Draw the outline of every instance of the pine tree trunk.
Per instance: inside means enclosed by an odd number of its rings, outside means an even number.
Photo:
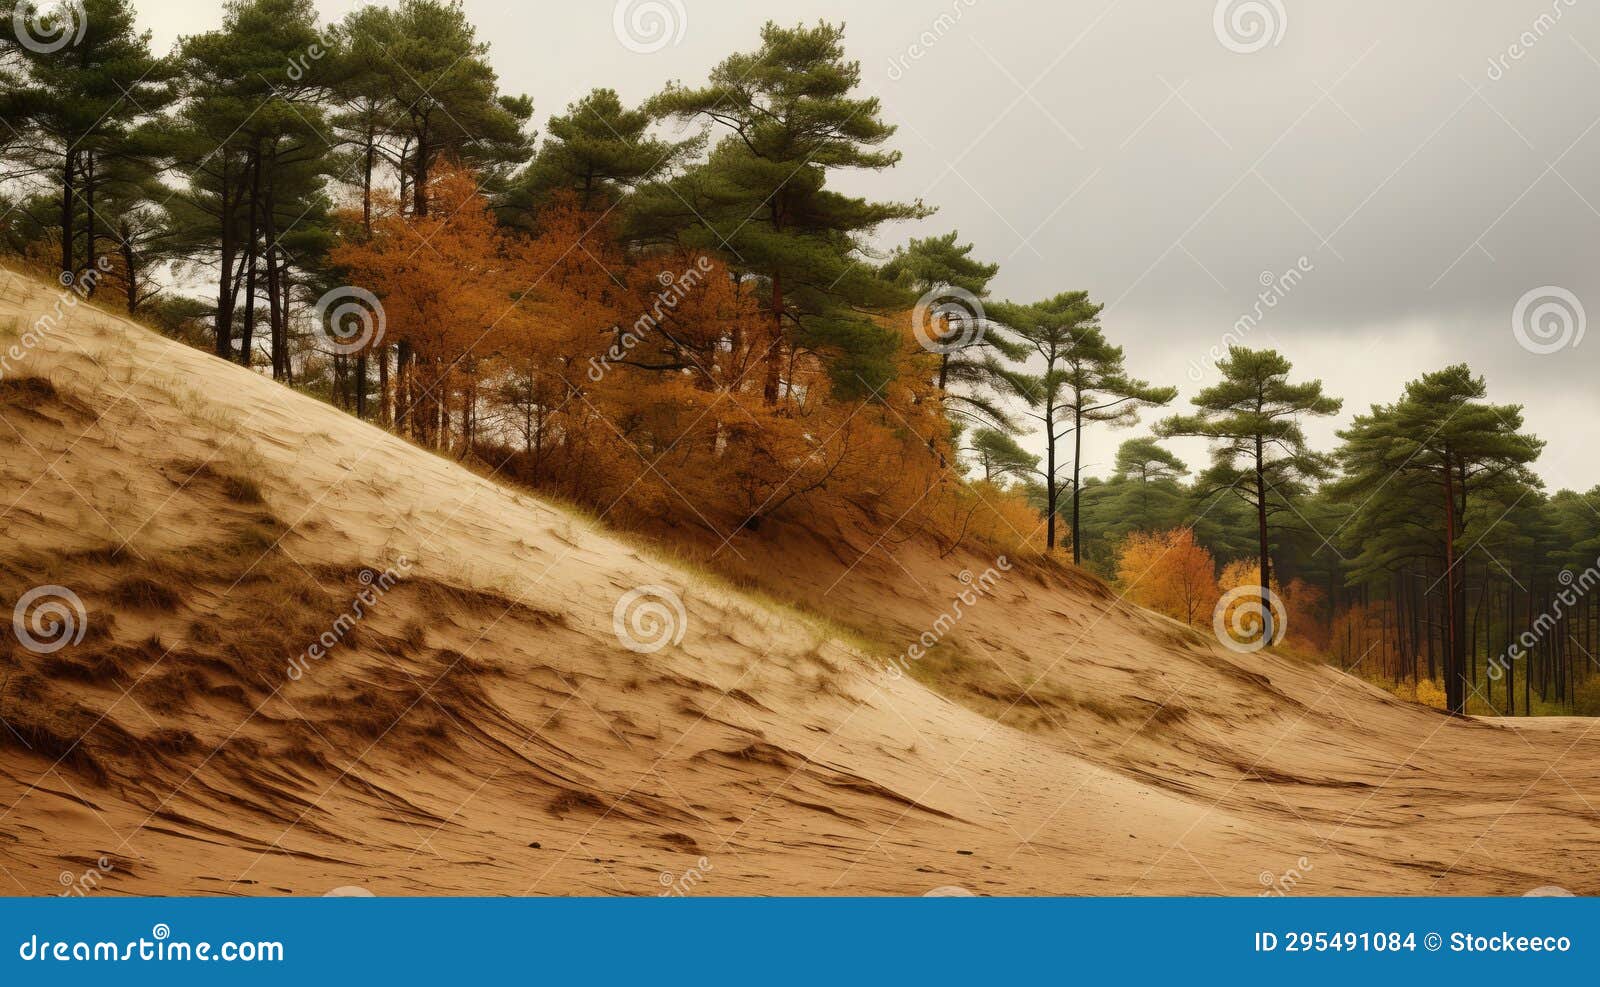
[[[123,260],[126,277],[126,308],[130,315],[136,314],[138,303],[138,259],[126,226],[124,226],[120,244],[118,248]]]
[[[1255,477],[1259,558],[1260,600],[1262,611],[1263,644],[1271,644],[1275,636],[1271,603],[1269,546],[1264,468],[1264,442],[1259,433],[1255,438]]]
[[[1082,409],[1083,398],[1081,392],[1077,397],[1074,408],[1074,448],[1073,469],[1072,516],[1073,560],[1075,565],[1081,564],[1081,545],[1083,540],[1080,517],[1080,471],[1081,461]]]
[[[73,254],[73,246],[75,238],[74,225],[74,211],[75,207],[74,194],[73,175],[76,159],[76,150],[69,149],[65,156],[62,177],[61,236],[61,271],[64,278],[69,278],[75,274]]]
[[[1056,436],[1054,430],[1054,408],[1053,397],[1047,397],[1045,420],[1045,426],[1047,449],[1046,492],[1047,498],[1047,551],[1053,552],[1056,545],[1057,492],[1056,483]]]
[[[260,191],[260,150],[253,150],[251,162],[251,185],[245,246],[246,252],[246,284],[244,306],[244,323],[241,328],[239,361],[242,366],[250,367],[252,363],[254,316],[257,276],[257,229],[259,218],[258,206]]]
[[[236,293],[234,275],[237,247],[232,210],[236,203],[231,199],[228,169],[224,161],[219,192],[221,222],[219,244],[219,269],[218,303],[215,319],[215,354],[223,359],[232,360],[232,330]]]
[[[85,164],[80,171],[83,180],[83,195],[86,209],[85,224],[85,235],[86,239],[84,265],[80,270],[87,272],[97,269],[95,258],[97,243],[94,201],[95,182],[94,169],[94,156],[92,151],[86,151],[84,155]],[[92,297],[98,281],[98,277],[86,277],[79,291],[86,297]]]
[[[1454,544],[1457,534],[1457,522],[1455,477],[1450,455],[1446,453],[1443,472],[1446,516],[1445,559],[1445,595],[1446,603],[1444,669],[1448,710],[1456,714],[1463,714],[1465,700],[1463,675],[1465,667],[1464,642],[1461,637],[1465,624],[1460,592],[1462,588],[1460,578],[1456,570]]]
[[[378,358],[379,380],[380,421],[385,427],[392,425],[392,396],[390,390],[390,382],[388,349],[387,345],[380,345],[375,352]]]
[[[772,297],[773,317],[769,347],[765,357],[766,363],[763,390],[763,399],[766,405],[771,406],[777,404],[780,381],[780,364],[782,347],[783,327],[782,323],[784,302],[781,273],[775,271],[772,278]]]
[[[429,167],[428,150],[425,138],[419,140],[414,160],[413,189],[413,209],[415,217],[426,217],[428,213],[428,175]]]

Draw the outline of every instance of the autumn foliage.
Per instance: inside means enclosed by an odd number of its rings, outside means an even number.
[[[1124,542],[1117,563],[1117,580],[1130,600],[1194,626],[1208,621],[1220,594],[1215,561],[1210,552],[1195,540],[1192,528],[1178,528],[1167,531],[1131,533]]]
[[[715,255],[672,248],[633,249],[620,242],[610,216],[557,196],[531,234],[499,227],[470,170],[450,166],[435,174],[428,216],[384,208],[366,236],[355,217],[332,257],[353,283],[369,287],[381,300],[396,369],[384,400],[396,429],[420,442],[491,467],[631,526],[696,529],[718,541],[804,511],[808,524],[859,525],[879,532],[898,518],[904,534],[920,530],[946,547],[964,539],[1019,549],[1030,544],[1040,529],[1038,513],[1020,497],[994,484],[967,485],[951,472],[950,432],[928,368],[934,357],[917,345],[907,313],[880,320],[900,338],[895,378],[868,400],[836,398],[819,354],[796,347],[783,351],[778,401],[763,394],[771,336],[752,279],[742,278]]]

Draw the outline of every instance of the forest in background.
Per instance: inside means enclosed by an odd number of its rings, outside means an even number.
[[[1312,449],[1302,424],[1345,409],[1274,351],[1231,347],[1186,409],[1175,387],[1138,378],[1087,290],[1016,303],[988,296],[998,270],[953,232],[877,249],[896,222],[930,217],[928,204],[864,199],[836,191],[840,172],[886,172],[900,160],[878,101],[862,95],[841,25],[769,26],[700,81],[670,84],[636,107],[601,87],[536,126],[532,99],[501,91],[488,51],[456,2],[404,0],[322,24],[311,0],[231,0],[218,27],[155,53],[128,0],[39,7],[0,0],[0,247],[86,297],[444,453],[583,506],[622,526],[727,543],[775,524],[854,528],[894,543],[912,537],[999,553],[1044,552],[1096,571],[1135,601],[1196,627],[1235,627],[1246,649],[1268,643],[1333,662],[1425,704],[1485,714],[1600,713],[1594,653],[1600,646],[1600,490],[1546,492],[1533,469],[1542,444],[1467,365],[1425,369],[1390,403],[1356,413],[1333,450]],[[1131,429],[1107,477],[1081,475],[1081,439],[1087,430]],[[1174,435],[1209,439],[1211,461],[1187,465],[1161,443]]]

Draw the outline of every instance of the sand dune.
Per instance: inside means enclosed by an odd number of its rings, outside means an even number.
[[[58,302],[52,288],[0,274],[0,336],[27,352],[6,362],[0,396],[0,588],[7,607],[38,586],[65,586],[83,602],[82,639],[42,655],[6,635],[0,648],[0,885],[19,895],[82,889],[98,894],[320,894],[352,885],[380,894],[918,894],[950,885],[985,894],[1442,893],[1518,894],[1545,885],[1600,892],[1593,854],[1600,845],[1600,739],[1587,720],[1456,720],[1402,703],[1339,671],[1269,655],[1235,655],[1182,626],[1123,604],[1095,580],[1056,565],[1016,560],[910,675],[886,675],[883,666],[932,626],[989,558],[791,531],[747,544],[724,567],[800,607],[778,606],[529,495],[507,489],[319,402],[86,305],[68,308],[47,332],[30,331]],[[642,587],[662,587],[684,610],[664,614],[682,639],[647,654],[623,648],[613,618],[619,598]]]

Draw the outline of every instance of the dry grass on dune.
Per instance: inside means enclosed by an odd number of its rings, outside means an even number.
[[[1600,891],[1589,860],[1599,838],[1600,744],[1585,721],[1455,720],[1400,702],[1355,678],[1286,658],[1225,653],[1191,630],[1124,604],[1090,576],[1041,560],[1009,560],[981,601],[945,623],[954,596],[997,561],[971,548],[945,554],[913,538],[889,549],[863,534],[774,522],[730,552],[689,544],[650,551],[583,516],[498,485],[303,396],[83,305],[10,364],[0,388],[0,590],[8,603],[41,586],[68,587],[83,603],[82,639],[42,655],[5,636],[0,654],[0,881],[14,893],[59,893],[59,875],[106,863],[94,893],[318,894],[344,885],[415,894],[912,893],[954,884],[982,893],[1256,893],[1293,884],[1299,893],[1517,893],[1544,884]],[[665,617],[682,638],[648,654],[622,648],[612,616],[620,597],[644,586],[664,587],[683,607]],[[52,302],[47,288],[15,284],[0,293],[0,341],[9,346]],[[928,655],[895,667],[908,645],[939,626]]]

